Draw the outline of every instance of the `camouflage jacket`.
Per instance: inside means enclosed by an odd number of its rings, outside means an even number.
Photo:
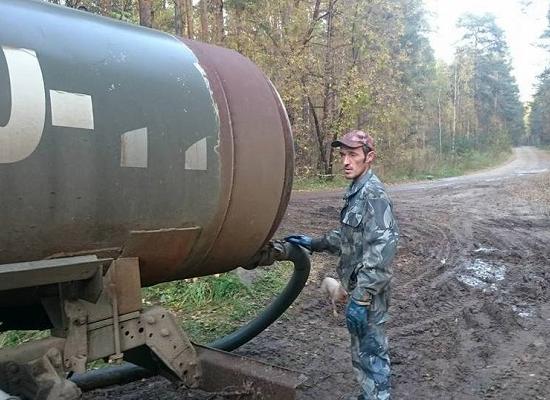
[[[345,204],[341,212],[340,229],[331,231],[326,234],[314,243],[315,250],[325,250],[340,256],[339,264],[337,270],[342,283],[352,298],[362,301],[371,298],[370,312],[376,322],[380,323],[387,320],[387,310],[389,305],[390,285],[392,274],[391,263],[395,255],[399,233],[398,226],[393,213],[393,205],[383,185],[370,169],[356,181],[352,182],[344,197]]]

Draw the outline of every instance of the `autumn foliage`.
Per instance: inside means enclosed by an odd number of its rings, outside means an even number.
[[[331,177],[335,173],[334,154],[329,142],[351,127],[370,131],[377,141],[379,157],[378,164],[382,173],[398,169],[409,175],[435,167],[445,160],[459,160],[462,155],[476,150],[490,154],[505,150],[526,140],[523,106],[519,100],[519,91],[511,72],[510,57],[504,35],[491,15],[464,15],[458,21],[465,34],[456,47],[455,61],[449,64],[436,60],[427,38],[429,29],[422,0],[81,0],[88,10],[131,22],[144,24],[168,32],[232,48],[250,58],[261,67],[278,89],[285,104],[295,135],[297,170],[298,175]],[[535,103],[533,111],[543,107]],[[542,139],[547,133],[537,133]]]

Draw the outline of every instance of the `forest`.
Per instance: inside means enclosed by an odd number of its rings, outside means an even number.
[[[504,33],[491,14],[463,14],[457,21],[464,35],[456,45],[453,63],[436,60],[427,36],[430,29],[427,20],[427,12],[421,0],[48,0],[57,3],[182,36],[231,48],[248,57],[261,67],[280,93],[291,121],[295,142],[297,177],[331,177],[338,172],[330,142],[347,130],[357,128],[370,132],[376,140],[379,172],[385,177],[411,178],[438,173],[476,157],[491,161],[508,152],[512,146],[522,144],[550,144],[550,65],[540,77],[532,104],[522,104],[512,71],[510,54]],[[548,16],[549,28],[541,38],[541,45],[550,50],[550,10]]]
[[[534,144],[541,144],[546,146],[550,146],[550,65],[547,65],[545,70],[538,78],[538,86],[533,101],[530,105],[529,116],[530,142]],[[548,26],[542,37],[542,45],[550,54],[550,8],[547,15]]]

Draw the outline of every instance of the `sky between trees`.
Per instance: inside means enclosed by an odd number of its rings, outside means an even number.
[[[429,36],[430,41],[437,57],[451,63],[454,57],[455,45],[464,33],[456,26],[459,16],[468,12],[476,14],[490,13],[494,14],[498,25],[503,29],[507,43],[509,44],[512,61],[513,73],[520,90],[520,97],[523,102],[531,101],[535,91],[537,76],[543,72],[548,60],[548,54],[540,45],[540,38],[547,26],[546,13],[550,4],[549,0],[463,0],[459,1],[447,0],[424,0],[428,14],[428,19],[431,29]]]

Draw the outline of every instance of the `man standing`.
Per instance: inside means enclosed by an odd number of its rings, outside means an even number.
[[[392,203],[382,183],[371,170],[371,166],[376,156],[374,142],[371,136],[363,131],[354,130],[347,133],[339,140],[333,142],[332,147],[339,147],[345,177],[352,181],[344,197],[345,204],[341,212],[340,229],[331,231],[318,239],[303,235],[295,235],[284,238],[288,242],[299,245],[311,251],[327,251],[340,256],[337,272],[343,285],[350,295],[346,310],[346,322],[351,338],[352,363],[362,390],[358,400],[390,400],[390,361],[388,353],[388,343],[384,328],[387,319],[390,293],[390,282],[392,275],[391,264],[396,252],[398,237],[398,227],[394,217]]]

